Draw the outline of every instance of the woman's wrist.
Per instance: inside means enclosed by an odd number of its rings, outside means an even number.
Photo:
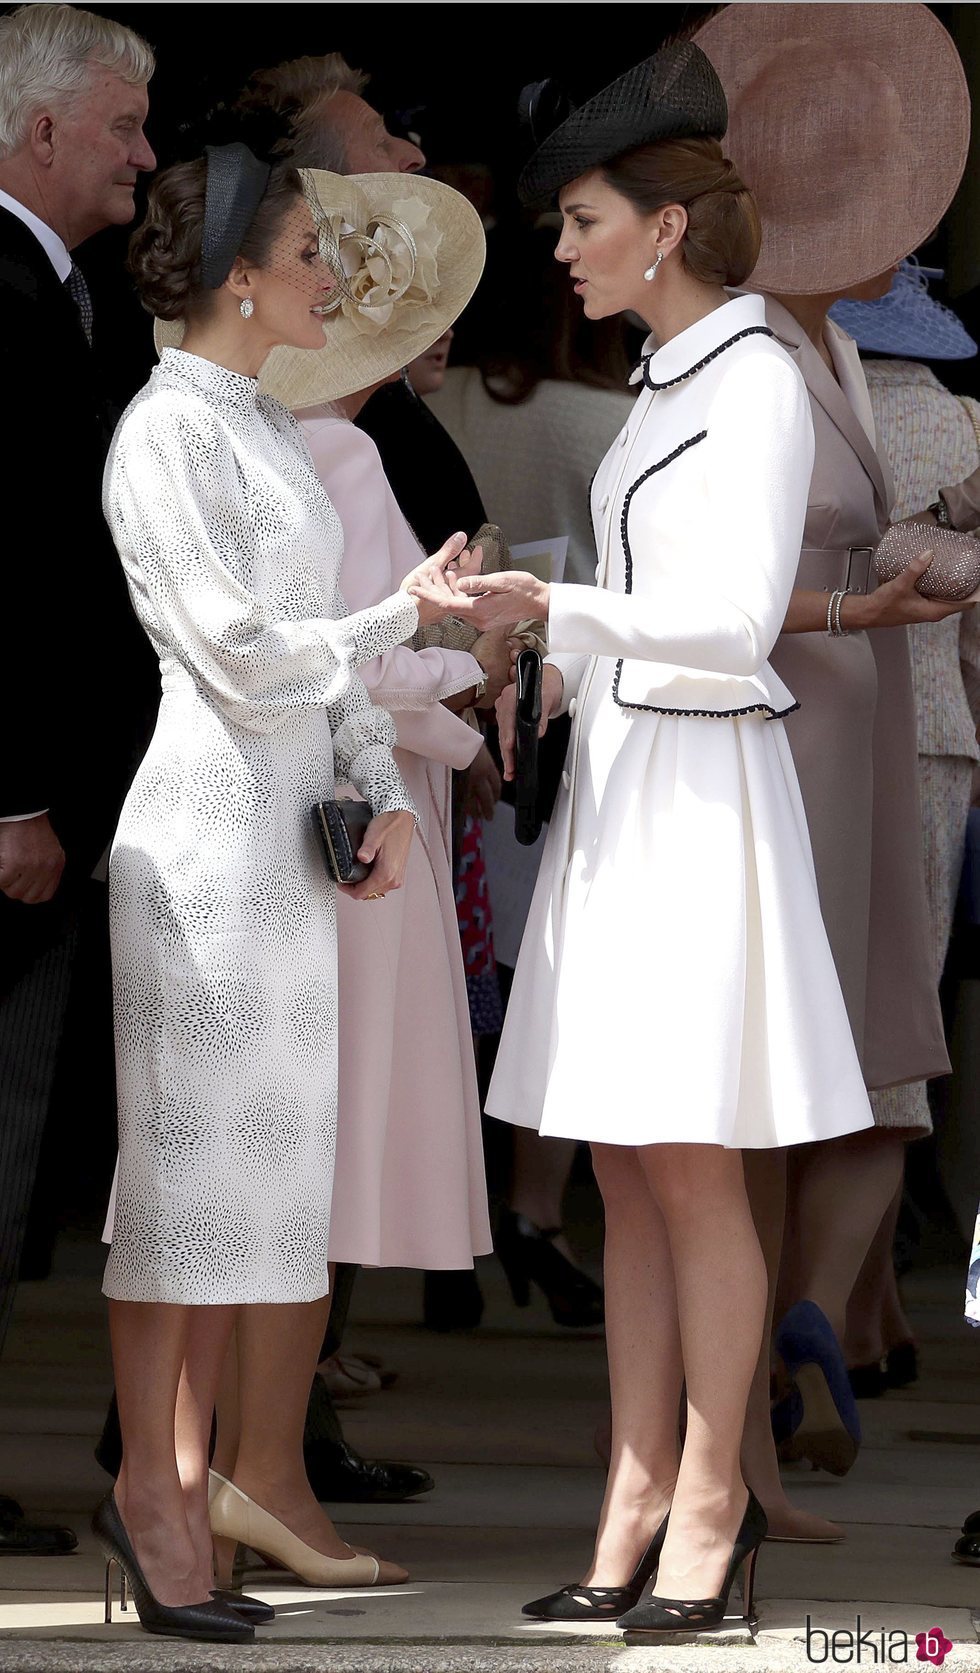
[[[562,703],[564,695],[564,677],[561,671],[555,664],[545,661],[543,665],[542,676],[542,686],[543,692],[549,675],[552,676],[552,682],[557,682],[554,702],[551,705],[551,713],[557,712]]]
[[[874,625],[875,615],[873,600],[874,595],[852,592],[846,594],[841,600],[839,610],[839,620],[842,630],[846,633],[864,630]]]
[[[474,705],[478,688],[474,686],[470,686],[443,699],[444,706],[454,713],[461,713]]]

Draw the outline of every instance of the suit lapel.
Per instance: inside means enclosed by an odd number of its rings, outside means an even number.
[[[872,483],[879,520],[883,527],[887,524],[891,496],[889,483],[873,442],[859,415],[863,412],[870,418],[870,408],[856,347],[832,326],[828,332],[828,342],[838,375],[834,376],[796,319],[780,303],[766,297],[767,319],[782,344],[796,361],[811,396],[822,408],[850,445]]]

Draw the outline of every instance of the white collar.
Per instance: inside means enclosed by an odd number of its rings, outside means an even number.
[[[60,281],[64,282],[70,273],[73,265],[71,256],[61,237],[45,222],[5,191],[0,188],[0,206],[15,216],[33,233],[44,249]]]
[[[736,295],[657,349],[655,337],[651,334],[643,345],[643,358],[647,363],[649,379],[655,384],[663,384],[683,376],[715,349],[741,331],[766,325],[765,302],[759,294]],[[633,384],[643,381],[642,363],[633,373],[629,381]]]

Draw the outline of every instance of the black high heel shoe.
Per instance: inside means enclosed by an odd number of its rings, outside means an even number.
[[[504,1207],[499,1216],[495,1241],[495,1250],[507,1276],[515,1304],[521,1308],[529,1304],[531,1282],[535,1283],[546,1296],[554,1322],[570,1328],[595,1327],[604,1322],[603,1291],[589,1276],[554,1248],[554,1239],[561,1235],[562,1227],[539,1228],[523,1215]]]
[[[211,1589],[210,1597],[251,1626],[269,1624],[275,1619],[276,1611],[272,1606],[259,1599],[233,1589]]]
[[[112,1570],[115,1565],[121,1571],[120,1600],[122,1610],[127,1608],[127,1582],[132,1594],[141,1625],[149,1632],[160,1635],[194,1640],[233,1643],[254,1643],[254,1628],[240,1615],[213,1598],[187,1606],[167,1606],[157,1600],[148,1586],[115,1503],[114,1495],[111,1491],[97,1508],[92,1519],[92,1529],[106,1559],[105,1600],[105,1623],[112,1624]]]
[[[621,1587],[597,1587],[580,1584],[567,1585],[554,1593],[525,1605],[521,1611],[524,1615],[547,1620],[581,1620],[614,1619],[624,1610],[631,1609],[637,1604],[647,1583],[657,1570],[660,1554],[666,1534],[669,1517],[665,1517],[650,1542],[628,1583]]]
[[[734,1544],[723,1589],[717,1597],[691,1601],[662,1598],[655,1594],[644,1604],[632,1609],[616,1622],[619,1627],[629,1632],[699,1632],[715,1629],[724,1623],[730,1591],[737,1576],[742,1575],[743,1619],[746,1624],[754,1621],[754,1581],[758,1551],[766,1537],[768,1526],[766,1514],[750,1490],[746,1511]]]

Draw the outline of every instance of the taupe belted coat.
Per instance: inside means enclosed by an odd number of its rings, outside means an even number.
[[[807,812],[822,911],[869,1089],[940,1075],[949,1071],[928,928],[919,808],[916,725],[906,629],[884,628],[833,639],[824,632],[780,635],[769,660],[801,705],[785,722]],[[837,375],[832,374],[798,322],[781,303],[766,298],[766,320],[799,367],[809,391],[815,434],[815,456],[797,586],[830,592],[837,587],[874,588],[871,554],[888,522],[893,489],[888,468],[876,452],[870,398],[855,344],[831,321],[825,328]]]

